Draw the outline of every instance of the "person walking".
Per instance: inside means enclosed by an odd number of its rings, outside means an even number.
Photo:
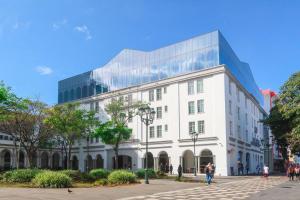
[[[171,163],[169,167],[170,171],[170,175],[174,174],[173,173],[173,167]]]
[[[206,181],[209,186],[211,183],[211,176],[212,168],[211,163],[208,163],[205,168],[206,177]]]
[[[241,174],[244,175],[244,166],[242,162],[241,163]]]
[[[266,165],[264,165],[263,172],[263,176],[267,178],[268,178],[269,174],[269,167]]]
[[[178,174],[178,175],[179,180],[182,176],[182,167],[180,163],[177,170]]]
[[[246,174],[248,177],[249,173],[249,163],[247,163],[246,166]]]
[[[298,163],[295,168],[295,176],[297,181],[299,181],[300,169],[300,167]]]
[[[290,181],[294,181],[294,167],[291,163],[291,165],[289,165],[288,170],[288,176]]]

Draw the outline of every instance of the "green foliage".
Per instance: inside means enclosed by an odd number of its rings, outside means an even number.
[[[124,184],[135,183],[136,181],[136,175],[133,173],[129,171],[125,170],[116,170],[109,174],[108,178],[108,182],[113,185],[118,184]]]
[[[104,178],[102,179],[97,180],[94,182],[94,186],[103,186],[108,184],[108,180]]]
[[[119,143],[122,141],[128,140],[130,138],[132,131],[133,130],[129,128],[125,125],[121,124],[116,124],[112,122],[114,121],[109,121],[107,122],[102,124],[96,129],[95,134],[96,132],[95,136],[99,136],[101,139],[105,144],[114,145]]]
[[[107,178],[109,174],[109,171],[108,171],[104,169],[94,169],[90,171],[89,174],[92,178],[96,180],[99,179]]]
[[[159,171],[156,172],[156,175],[159,177],[166,176],[165,172],[159,170]]]
[[[37,174],[41,173],[41,170],[35,169],[21,169],[17,170],[14,170],[5,172],[3,175],[3,181],[7,182],[16,183],[24,183],[31,182],[33,178],[34,179]]]
[[[292,150],[292,152],[300,152],[300,71],[291,76],[285,84],[281,87],[278,98],[275,103],[275,106],[271,109],[270,114],[267,119],[263,120],[264,124],[270,126],[272,132],[275,136],[276,141],[280,146],[284,147],[283,150],[285,150],[288,145]]]
[[[81,172],[77,170],[60,170],[62,171],[58,171],[68,176],[73,180],[76,181],[80,181],[82,177]]]
[[[147,170],[143,169],[140,169],[135,172],[135,173],[138,178],[144,178],[145,176],[145,171]],[[156,175],[156,171],[155,173],[154,169],[148,169],[148,177],[151,178],[155,178],[157,177]]]
[[[60,172],[46,171],[45,172],[37,174],[35,178],[32,180],[33,184],[37,186],[37,187],[48,188],[62,188],[71,187],[72,179],[68,176],[65,174]]]

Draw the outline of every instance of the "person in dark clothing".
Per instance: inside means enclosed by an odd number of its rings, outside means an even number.
[[[182,174],[182,167],[180,163],[177,170],[178,172],[178,177],[181,178]]]
[[[241,174],[244,175],[244,166],[242,162],[241,165]]]
[[[173,167],[171,163],[169,167],[170,171],[171,176],[173,172]]]

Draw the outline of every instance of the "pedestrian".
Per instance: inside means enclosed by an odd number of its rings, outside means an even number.
[[[206,181],[209,186],[211,183],[211,174],[212,170],[211,163],[208,163],[205,168],[206,177]]]
[[[294,172],[294,167],[291,163],[291,165],[289,165],[288,170],[288,176],[290,181],[293,181],[294,180],[294,176],[295,170]]]
[[[180,179],[182,175],[182,167],[180,163],[177,170],[178,174],[178,178]]]
[[[299,169],[299,164],[298,164],[297,165],[296,164],[294,168],[295,178],[297,182],[299,179],[299,173],[300,167]]]
[[[172,175],[173,171],[173,167],[171,163],[169,167],[170,171],[170,175]]]
[[[266,165],[264,165],[263,172],[264,177],[268,178],[269,174],[269,167]]]
[[[241,170],[241,164],[239,160],[237,165],[238,171],[238,176],[240,176]]]
[[[166,162],[165,167],[165,172],[168,173],[169,173],[169,166]]]

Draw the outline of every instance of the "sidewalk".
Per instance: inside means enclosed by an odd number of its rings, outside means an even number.
[[[39,200],[43,199],[50,200],[76,200],[89,199],[106,200],[110,200],[128,197],[133,196],[145,195],[149,195],[155,193],[172,191],[182,189],[193,188],[201,186],[199,183],[185,183],[177,182],[173,180],[150,180],[150,185],[141,184],[112,187],[83,188],[70,188],[73,192],[70,194],[68,194],[67,189],[57,189],[19,188],[0,188],[0,200]]]

